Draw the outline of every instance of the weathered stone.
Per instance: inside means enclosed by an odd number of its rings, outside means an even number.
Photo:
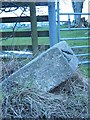
[[[72,76],[72,75],[75,71],[78,65],[78,60],[77,58],[73,52],[70,48],[65,41],[64,41],[55,45],[46,51],[44,52],[40,55],[27,64],[16,72],[7,78],[2,84],[4,92],[11,92],[16,85],[18,85],[18,84],[23,86],[25,83],[26,82],[30,82],[30,87],[36,87],[36,88],[46,92],[54,88],[64,81],[68,79],[68,78]]]

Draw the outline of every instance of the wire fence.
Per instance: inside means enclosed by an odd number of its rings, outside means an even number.
[[[20,16],[16,15],[16,17],[8,17],[0,18],[0,20],[1,24],[8,23],[14,23],[12,27],[9,29],[4,29],[1,31],[0,32],[0,45],[2,49],[0,53],[0,59],[3,59],[2,63],[3,69],[1,79],[3,79],[9,75],[14,72],[27,63],[35,57],[35,56],[32,55],[32,51],[31,34],[31,28],[30,24],[31,20],[30,16],[29,16],[24,12],[30,9],[27,7],[21,7],[17,4],[16,3],[14,4],[13,2],[13,6],[15,6],[15,8],[9,7],[9,4],[7,4],[8,6],[0,8],[0,13],[5,12],[15,12],[15,10],[20,9],[21,9],[21,14]],[[59,33],[60,41],[62,41],[64,40],[68,42],[78,58],[79,58],[80,62],[79,64],[83,64],[88,65],[90,64],[90,56],[89,52],[90,46],[89,47],[88,42],[90,39],[89,32],[90,28],[89,27],[79,28],[71,27],[70,15],[80,14],[81,15],[90,15],[90,13],[60,13],[60,18],[62,15],[66,15],[68,16],[68,20],[67,22],[63,21],[55,21],[59,23],[59,25],[60,25],[57,32]],[[38,32],[38,38],[40,38],[40,40],[45,42],[46,43],[45,41],[49,41],[47,40],[49,37],[49,30],[47,29],[43,29],[42,25],[41,27],[40,25]],[[67,37],[60,35],[64,33],[61,33],[65,31],[64,36],[66,32],[69,32],[69,33],[74,32],[73,35],[78,33],[80,31],[86,31],[86,35],[82,37],[82,36],[68,37]],[[41,22],[47,22],[48,24],[48,16],[44,15],[42,16],[37,16],[37,22],[43,23]],[[39,51],[40,53],[50,47],[49,44],[39,45]],[[29,23],[29,27],[25,27],[25,25],[21,30],[21,26],[20,26],[17,27],[18,23],[25,23]],[[65,28],[62,28],[62,25],[61,27],[60,22],[64,22]],[[27,43],[27,39],[29,39],[30,43],[30,44]],[[23,40],[25,44],[23,44]],[[83,43],[82,45],[80,44]],[[58,18],[57,20],[59,20]],[[46,27],[45,25],[44,27]]]
[[[81,43],[87,41],[87,46],[86,44],[84,45],[75,46],[75,45],[70,48],[74,49],[73,48],[75,49],[73,50],[78,49],[78,54],[75,55],[82,61],[80,61],[80,64],[88,64],[89,66],[90,62],[90,58],[89,60],[90,56],[89,52],[90,46],[89,47],[90,34],[89,36],[90,32],[89,34],[90,27],[90,23],[85,20],[85,17],[81,18],[81,24],[82,22],[81,26],[78,27],[78,25],[76,28],[75,23],[73,27],[72,23],[70,19],[70,16],[79,15],[84,15],[89,17],[90,13],[60,13],[60,12],[59,10],[57,14],[59,14],[57,17],[58,26],[60,23],[59,22],[61,22],[61,23],[64,22],[67,26],[67,28],[63,28],[59,27],[58,31],[59,31],[61,32],[57,32],[61,35],[58,35],[58,39],[61,39],[59,40],[58,41],[62,40],[61,41],[65,40],[66,41],[74,41],[78,42],[76,43],[81,42]],[[80,30],[81,32],[86,31],[87,36],[83,36],[82,38],[82,36],[69,37],[67,38],[63,37],[62,39],[61,34],[61,33],[63,31],[64,32],[68,32],[66,31],[71,32],[73,31],[74,32],[73,36],[74,36],[74,35],[76,31],[78,33]],[[63,15],[68,17],[68,21],[60,21],[60,19]],[[80,54],[79,52],[82,50],[84,52]],[[85,58],[81,60],[81,59],[79,58],[82,58],[80,57]],[[86,54],[85,49],[88,49],[86,50],[87,52]],[[59,15],[60,18],[58,18]],[[85,59],[86,56],[86,61]]]
[[[63,82],[60,86],[56,88],[49,93],[49,92],[45,94],[40,91],[37,91],[37,89],[30,89],[32,88],[27,86],[30,85],[30,81],[28,82],[26,78],[28,78],[26,76],[30,75],[30,71],[26,71],[27,74],[24,74],[25,82],[22,87],[16,80],[16,82],[11,82],[8,86],[8,82],[6,82],[7,85],[12,94],[5,94],[5,99],[3,100],[2,109],[2,117],[5,118],[34,118],[39,119],[39,117],[43,118],[49,118],[54,119],[55,117],[58,118],[83,118],[88,118],[88,90],[89,86],[88,83],[88,79],[84,78],[83,77],[79,71],[76,72],[72,78],[67,80],[67,82]],[[14,25],[10,29],[6,29],[0,30],[0,78],[0,82],[4,80],[13,73],[32,60],[32,59],[37,56],[32,56],[32,46],[31,39],[31,30],[30,26],[21,28],[21,26],[17,27],[18,23],[28,22],[31,23],[30,16],[23,16],[25,11],[26,11],[26,8],[21,8],[22,11],[20,16],[18,18],[18,16],[14,18],[8,17],[0,18],[1,24],[4,23],[14,23]],[[63,40],[67,41],[75,53],[76,55],[80,60],[80,64],[83,64],[88,65],[89,61],[90,55],[89,51],[90,47],[87,42],[90,40],[90,38],[88,35],[89,28],[71,28],[71,25],[67,23],[63,24],[67,27],[63,28],[60,24],[60,20],[58,29],[59,28],[57,32],[59,33],[60,41],[64,41]],[[49,32],[47,28],[42,29],[44,28],[41,26],[39,26],[38,35],[39,41],[41,41],[41,45],[38,45],[40,53],[39,54],[44,51],[50,47],[49,42],[47,45],[46,42],[45,42],[49,37]],[[48,22],[48,16],[37,16],[37,22]],[[10,5],[7,1],[7,4],[5,4],[6,8],[1,9],[6,12],[6,9],[9,5],[14,7],[15,5],[15,11],[20,6],[13,2]],[[77,32],[81,32],[83,31],[87,31],[82,34],[78,36]],[[12,12],[11,8],[8,8],[7,12]],[[71,38],[68,36],[73,32],[73,39],[71,34]],[[18,80],[18,81],[22,81],[22,77]],[[42,41],[44,41],[45,43],[43,46]],[[68,37],[64,37],[66,33]],[[24,1],[22,5],[23,7],[24,5]],[[27,43],[28,39],[30,41]],[[26,44],[23,44],[23,40],[24,42]],[[4,85],[5,89],[7,88]]]

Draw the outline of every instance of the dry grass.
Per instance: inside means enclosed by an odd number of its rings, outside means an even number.
[[[19,118],[24,119],[22,118],[28,119],[26,118],[33,119],[38,119],[42,118],[47,119],[49,118],[53,120],[53,119],[58,118],[88,118],[89,114],[88,113],[88,80],[81,75],[80,72],[78,72],[74,74],[72,78],[61,84],[56,88],[47,93],[43,93],[42,91],[37,91],[35,88],[31,89],[25,86],[25,88],[20,87],[16,89],[11,93],[13,94],[7,94],[9,95],[5,96],[2,106],[2,118]]]

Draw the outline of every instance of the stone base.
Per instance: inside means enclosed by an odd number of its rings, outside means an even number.
[[[35,87],[38,89],[43,90],[41,91],[47,92],[54,88],[64,81],[68,79],[68,78],[72,76],[72,75],[75,71],[78,65],[78,60],[77,58],[71,49],[65,41],[64,41],[55,45],[34,59],[23,67],[3,81],[2,86],[3,91],[10,92],[18,85],[23,86],[23,88],[26,84],[27,83],[30,88]]]

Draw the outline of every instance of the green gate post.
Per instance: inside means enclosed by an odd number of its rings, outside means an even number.
[[[37,28],[37,24],[36,11],[36,7],[35,2],[31,2],[30,5],[30,10],[31,24],[31,33],[32,43],[33,55],[37,55],[38,51],[38,37]]]

